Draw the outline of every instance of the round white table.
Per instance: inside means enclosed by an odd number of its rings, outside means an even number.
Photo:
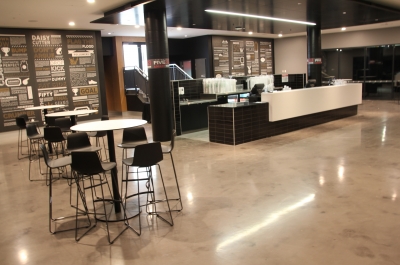
[[[43,114],[46,115],[47,113],[47,109],[58,108],[65,107],[65,105],[44,105],[40,106],[37,106],[25,108],[25,110],[43,110]]]
[[[143,125],[147,123],[147,121],[138,119],[118,119],[116,120],[105,120],[101,121],[89,122],[77,125],[71,127],[71,130],[78,131],[106,131],[122,129],[134,127]]]
[[[95,113],[99,111],[97,110],[73,110],[71,111],[56,112],[48,114],[47,114],[44,116],[49,117],[61,117],[70,116],[72,125],[76,125],[77,124],[76,119],[77,115],[81,115]]]
[[[71,127],[71,130],[76,131],[107,131],[108,146],[109,152],[109,157],[111,162],[116,162],[115,148],[114,141],[113,130],[117,130],[122,129],[135,127],[143,125],[147,123],[147,121],[138,119],[117,119],[115,120],[105,120],[85,123],[77,125]],[[119,188],[118,179],[117,166],[111,171],[112,181],[112,185],[113,195],[115,200],[120,200]],[[116,203],[115,206],[115,213],[121,213],[121,208],[120,204]],[[116,216],[115,221],[121,220]]]

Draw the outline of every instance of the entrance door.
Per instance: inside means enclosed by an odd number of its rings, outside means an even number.
[[[195,78],[206,78],[206,60],[205,58],[201,58],[199,59],[195,59]]]

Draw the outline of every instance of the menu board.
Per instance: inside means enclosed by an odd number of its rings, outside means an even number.
[[[226,37],[213,36],[212,39],[213,57],[214,69],[214,76],[218,77],[241,76],[256,76],[262,74],[273,74],[272,40],[248,38]]]
[[[0,121],[0,131],[11,130],[16,125],[15,118],[23,114],[27,114],[29,118],[34,118],[43,122],[44,116],[36,116],[43,113],[40,111],[28,111],[24,109],[35,106],[52,105],[65,105],[65,109],[71,110],[86,109],[99,109],[99,79],[96,59],[97,57],[95,32],[83,32],[75,31],[73,36],[66,31],[38,30],[7,30],[0,33],[16,32],[24,34],[0,34],[0,109],[2,113]]]
[[[224,39],[218,43],[218,46],[214,46],[213,48],[214,62],[214,75],[217,77],[228,77],[229,75],[229,49],[228,40]]]
[[[67,35],[67,41],[69,65],[72,98],[74,109],[98,109],[99,105],[99,100],[98,77],[96,68],[95,43],[94,35]]]
[[[244,41],[240,41],[235,40],[231,41],[231,54],[232,70],[231,72],[233,76],[244,76],[245,74],[245,70],[244,72],[245,66],[245,52]]]
[[[28,59],[28,55],[26,37],[23,35],[0,35],[0,97],[2,116],[2,124],[6,127],[15,125],[15,118],[22,114],[27,113],[29,117],[34,115],[34,112],[28,112],[24,111],[25,107],[32,106],[33,104],[33,98],[32,89],[29,72]]]
[[[272,44],[271,42],[267,42],[261,41],[260,44],[260,58],[261,74],[273,74],[273,69],[272,50]]]
[[[259,75],[260,73],[259,63],[259,59],[258,42],[252,41],[246,41],[246,75]]]

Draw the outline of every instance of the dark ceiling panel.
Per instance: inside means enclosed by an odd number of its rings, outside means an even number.
[[[303,21],[307,21],[307,5],[312,5],[313,1],[321,1],[321,10],[311,9],[314,12],[320,12],[322,18],[321,25],[321,29],[328,29],[361,25],[400,20],[400,11],[376,5],[373,5],[368,2],[360,0],[165,0],[167,17],[167,26],[172,27],[198,28],[235,31],[239,28],[243,31],[251,31],[259,33],[266,33],[277,34],[281,32],[286,34],[289,33],[306,32],[306,26],[292,23],[265,20],[224,15],[212,14],[204,11],[207,9],[213,9],[241,13],[282,18]],[[96,23],[117,23],[121,21],[118,14],[111,14],[108,16],[94,22]]]

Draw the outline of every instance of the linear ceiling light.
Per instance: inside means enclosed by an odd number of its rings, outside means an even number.
[[[312,26],[316,25],[316,23],[310,22],[300,21],[287,19],[271,17],[254,15],[239,13],[223,11],[207,9],[206,12],[221,14],[229,15],[246,17],[262,19],[278,21],[285,22],[301,24],[308,25],[312,25]]]

